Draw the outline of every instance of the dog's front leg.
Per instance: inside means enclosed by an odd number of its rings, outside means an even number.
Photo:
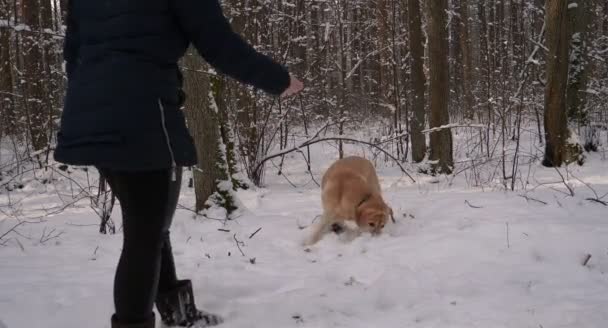
[[[323,214],[318,222],[314,223],[312,227],[312,230],[309,236],[304,243],[305,246],[309,246],[313,245],[319,241],[327,232],[329,232],[332,226],[333,222],[327,214]]]

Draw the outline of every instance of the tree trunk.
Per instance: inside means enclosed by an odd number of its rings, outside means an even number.
[[[449,84],[448,69],[448,40],[446,12],[447,10],[447,0],[429,0],[429,44],[430,66],[430,128],[437,128],[449,123],[448,105],[449,97],[448,82]],[[444,128],[430,134],[430,160],[438,162],[433,163],[433,172],[448,174],[452,172],[453,163],[452,152],[452,136],[450,128]]]
[[[571,46],[569,58],[570,58],[569,79],[567,93],[567,112],[569,121],[577,123],[579,126],[586,124],[587,120],[586,105],[587,87],[588,77],[587,70],[588,60],[587,56],[588,52],[587,39],[589,23],[589,16],[590,4],[584,1],[577,2],[577,7],[568,9],[569,29]]]
[[[10,50],[10,34],[11,29],[7,27],[0,27],[0,117],[0,137],[4,134],[11,135],[16,132],[16,119],[14,101],[14,96],[12,72]],[[3,3],[0,7],[0,20],[9,22],[11,17],[9,6]]]
[[[389,26],[388,28],[389,18],[386,5],[386,0],[377,0],[377,12],[376,17],[377,21],[378,33],[377,37],[379,54],[378,53],[379,63],[379,67],[378,93],[379,101],[385,104],[390,102],[389,93],[389,89],[390,77],[387,69],[386,68],[389,63],[388,47],[389,41]]]
[[[61,106],[61,96],[57,97],[60,92],[59,85],[62,78],[53,73],[58,70],[57,67],[58,60],[54,51],[54,42],[52,36],[46,32],[54,31],[52,0],[39,0],[40,6],[40,20],[42,33],[37,37],[42,46],[43,58],[41,63],[44,73],[44,80],[43,85],[45,97],[42,101],[48,120],[47,130],[46,132],[49,136],[53,136],[54,121],[61,113],[55,110]]]
[[[426,144],[426,136],[422,132],[425,126],[425,100],[426,78],[424,74],[424,51],[423,38],[421,26],[421,13],[419,0],[407,0],[409,9],[409,40],[411,51],[411,81],[413,93],[413,114],[411,126],[412,158],[414,162],[418,163],[424,160],[427,151]]]
[[[205,73],[201,73],[204,69],[204,64],[198,53],[191,48],[183,59],[184,75],[184,89],[187,95],[184,108],[189,130],[194,140],[198,159],[198,164],[193,173],[196,202],[195,210],[198,212],[205,209],[205,203],[210,196],[216,191],[217,182],[221,177],[221,173],[218,169],[217,164],[218,159],[216,153],[219,138],[218,129],[217,115],[211,107],[209,103],[209,96],[210,92],[209,79]]]
[[[450,114],[457,120],[462,120],[464,115],[462,115],[464,107],[463,102],[463,93],[462,70],[463,66],[462,61],[461,36],[457,17],[453,16],[446,25],[448,34],[448,63],[449,89],[450,99],[449,97],[448,107],[450,110]],[[455,13],[459,11],[459,0],[448,0],[448,12]]]
[[[34,151],[41,150],[48,146],[48,134],[47,127],[50,122],[48,114],[48,110],[45,110],[44,99],[44,79],[40,79],[44,75],[42,50],[37,33],[40,29],[39,10],[38,1],[34,0],[21,0],[21,11],[24,24],[31,30],[21,32],[23,44],[23,56],[25,75],[26,105],[27,121],[31,139],[31,143]]]
[[[547,77],[547,81],[545,95],[545,116],[544,120],[546,140],[545,154],[543,164],[548,167],[557,167],[561,166],[565,159],[566,138],[568,138],[566,114],[566,93],[568,77],[568,47],[569,43],[568,36],[568,16],[567,14],[568,0],[546,0],[546,33],[548,52],[546,69]]]
[[[490,135],[491,131],[490,127],[492,123],[492,108],[490,100],[491,90],[490,88],[491,84],[491,70],[488,45],[488,31],[486,13],[486,8],[485,0],[479,0],[478,7],[478,16],[480,24],[479,30],[480,38],[480,62],[481,62],[479,92],[480,96],[480,102],[485,105],[487,112],[487,128],[485,134],[485,141],[486,153],[489,158],[490,155]],[[481,117],[481,112],[479,114]]]
[[[462,86],[464,102],[465,107],[463,112],[466,120],[473,120],[474,116],[474,112],[473,108],[474,104],[473,91],[472,85],[473,85],[471,49],[469,26],[469,17],[468,0],[460,0],[459,12],[460,18],[460,45],[462,53]]]

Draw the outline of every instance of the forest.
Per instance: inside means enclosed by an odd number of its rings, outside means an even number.
[[[250,327],[247,322],[275,317],[285,327],[315,326],[394,327],[399,322],[417,322],[420,326],[567,327],[603,327],[608,317],[603,309],[608,305],[608,238],[608,173],[608,0],[221,0],[222,8],[233,29],[258,50],[284,65],[305,84],[303,92],[291,97],[273,97],[216,72],[191,45],[179,64],[184,77],[185,102],[182,109],[200,161],[186,169],[178,212],[177,245],[188,272],[197,276],[201,264],[216,260],[217,269],[198,277],[218,300],[208,300],[210,308],[233,314],[234,327]],[[0,296],[0,308],[15,309],[12,314],[0,312],[0,328],[36,326],[44,321],[20,315],[39,289],[77,274],[78,268],[68,266],[67,277],[52,276],[41,287],[35,283],[41,273],[27,272],[26,302],[17,298],[17,277],[30,268],[54,273],[51,262],[83,257],[108,275],[96,292],[110,300],[112,266],[119,251],[121,230],[118,201],[104,177],[93,168],[64,165],[53,160],[67,83],[64,49],[68,0],[0,0],[0,290],[9,290],[7,297]],[[347,242],[335,235],[303,253],[296,241],[320,212],[320,181],[331,161],[357,154],[373,160],[398,220],[377,243],[373,237]],[[77,327],[83,316],[53,318],[50,327]],[[300,284],[290,281],[311,263],[325,263]],[[84,305],[99,301],[70,287],[58,298],[81,297]],[[315,293],[330,293],[329,299],[299,307],[317,297],[299,288],[315,286]],[[294,292],[294,303],[269,300],[271,295],[285,295]],[[255,286],[228,287],[235,281],[244,281],[249,273]],[[54,313],[53,305],[33,303],[43,313]],[[384,319],[372,318],[377,306],[389,312]],[[92,266],[80,282],[95,281]],[[474,310],[489,301],[487,317]],[[402,281],[401,276],[413,275],[420,285]],[[368,268],[365,261],[377,260],[378,272]],[[493,290],[506,296],[491,304]],[[527,286],[525,292],[514,292],[512,284]],[[440,285],[444,287],[428,297],[427,289]],[[280,289],[270,288],[276,273]],[[13,264],[3,274],[5,258]],[[222,302],[223,297],[234,297],[236,303]],[[422,255],[411,254],[411,249],[424,249]],[[238,274],[230,268],[252,268]],[[347,260],[359,275],[348,272]],[[257,304],[239,312],[249,301]],[[56,299],[49,289],[43,295]],[[411,301],[400,297],[411,292]],[[353,295],[359,302],[346,301]]]

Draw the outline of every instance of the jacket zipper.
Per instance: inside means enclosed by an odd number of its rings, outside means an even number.
[[[171,144],[168,131],[166,126],[165,115],[165,110],[161,100],[159,99],[158,98],[158,102],[161,114],[161,121],[163,130],[168,148],[170,154],[171,162],[171,181],[176,181],[177,177],[176,176],[176,163],[173,150]]]

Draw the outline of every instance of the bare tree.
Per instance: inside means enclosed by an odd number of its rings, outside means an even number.
[[[205,71],[204,63],[195,51],[191,47],[182,62],[184,74],[184,90],[187,95],[184,105],[184,111],[186,115],[189,130],[195,142],[196,151],[199,162],[196,169],[193,170],[193,174],[196,203],[195,208],[196,212],[203,210],[207,200],[216,190],[217,181],[220,177],[217,167],[217,158],[214,150],[218,148],[217,117],[217,113],[214,112],[209,104],[209,97],[210,91],[209,82],[209,78]]]
[[[429,45],[430,67],[430,128],[441,128],[430,133],[430,146],[431,150],[429,159],[436,162],[433,163],[433,171],[439,173],[448,174],[452,172],[453,165],[452,150],[452,137],[451,130],[445,125],[449,124],[448,104],[449,94],[448,85],[449,81],[448,74],[448,44],[447,21],[447,0],[429,0]]]
[[[11,20],[11,12],[7,0],[0,0],[0,86],[0,116],[3,116],[0,120],[0,136],[3,134],[15,134],[15,129],[14,94],[13,85],[12,70],[11,66],[12,64],[10,50],[10,43],[11,29],[8,27]]]
[[[39,2],[35,0],[21,0],[21,13],[23,18],[23,22],[27,28],[22,34],[23,48],[22,47],[25,74],[24,85],[21,86],[26,90],[25,99],[26,118],[32,146],[35,151],[43,149],[48,146],[48,132],[47,127],[50,122],[48,112],[45,108],[44,101],[45,97],[44,90],[44,79],[40,79],[44,74],[42,48],[38,38],[40,30]]]
[[[423,161],[426,155],[426,136],[422,132],[425,126],[425,101],[426,79],[424,72],[424,47],[423,42],[421,13],[419,0],[408,0],[409,28],[409,41],[411,52],[411,77],[410,79],[413,92],[413,115],[411,121],[411,130],[412,158],[414,162],[419,162]]]
[[[566,158],[566,143],[568,136],[566,110],[566,94],[568,78],[568,69],[569,65],[568,54],[568,48],[569,44],[568,35],[568,0],[546,0],[546,34],[548,50],[548,55],[546,68],[547,78],[545,97],[545,116],[544,121],[546,138],[545,153],[543,165],[550,167],[560,167]]]
[[[570,52],[569,80],[567,90],[567,111],[569,120],[581,125],[586,125],[587,115],[585,107],[586,103],[588,76],[588,40],[587,40],[589,24],[590,8],[592,4],[587,1],[578,1],[575,6],[568,9]]]
[[[473,120],[474,113],[473,106],[474,108],[473,87],[472,89],[473,82],[471,50],[471,43],[469,29],[469,15],[468,0],[460,0],[460,5],[458,6],[460,19],[459,29],[460,35],[460,45],[462,53],[462,85],[464,104],[464,117],[468,120]]]

